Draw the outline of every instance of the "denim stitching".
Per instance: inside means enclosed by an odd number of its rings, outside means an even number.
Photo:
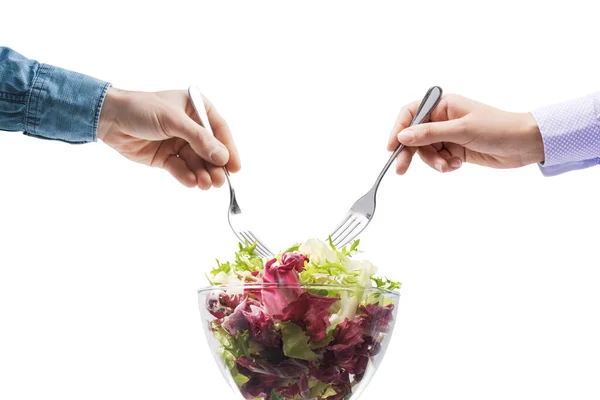
[[[42,65],[38,64],[38,67],[35,74],[34,73],[34,77],[31,88],[28,93],[27,98],[26,106],[26,110],[24,118],[24,122],[25,132],[29,131],[28,127],[29,119],[29,112],[32,93],[35,89],[35,85],[39,76],[40,72],[41,74]]]
[[[96,108],[95,116],[92,133],[92,137],[94,141],[97,141],[97,132],[102,106],[105,99],[108,88],[112,85],[109,83],[105,83],[100,97]]]
[[[75,141],[67,140],[59,138],[52,138],[38,135],[27,132],[23,132],[23,134],[27,136],[32,137],[39,139],[51,141],[56,141],[70,144],[72,145],[85,144],[88,142],[84,141]]]
[[[0,92],[0,100],[8,102],[16,103],[25,104],[26,100],[26,95],[19,95],[11,93],[5,92]]]
[[[38,125],[41,118],[37,117],[40,114],[40,109],[42,106],[42,102],[40,101],[41,94],[45,86],[48,79],[49,79],[52,72],[52,67],[49,65],[44,64],[44,67],[48,66],[47,70],[48,70],[41,85],[39,90],[40,92],[37,103],[36,104],[36,116],[37,118],[34,120],[34,132],[38,133],[37,132]]]

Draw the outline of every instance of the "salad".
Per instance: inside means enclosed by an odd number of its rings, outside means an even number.
[[[212,286],[223,286],[222,290],[214,290],[206,298],[205,308],[214,317],[209,323],[209,330],[218,342],[220,355],[243,396],[247,399],[315,399],[340,400],[349,398],[354,388],[364,377],[370,359],[379,353],[384,334],[389,331],[393,317],[394,303],[382,293],[400,288],[401,283],[374,276],[378,270],[371,262],[357,257],[359,241],[339,250],[332,244],[316,239],[310,239],[304,243],[291,247],[272,259],[263,259],[255,253],[255,245],[241,243],[233,261],[218,264],[207,276]]]

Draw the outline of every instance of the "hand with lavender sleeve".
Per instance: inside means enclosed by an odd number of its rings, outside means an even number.
[[[388,150],[393,151],[401,142],[408,147],[397,157],[396,172],[403,175],[407,170],[414,154],[419,154],[423,161],[440,172],[454,171],[466,162],[494,168],[513,168],[538,163],[543,174],[549,176],[600,164],[600,92],[583,98],[539,109],[531,113],[516,113],[503,111],[457,95],[445,95],[430,117],[430,122],[411,127],[409,125],[420,102],[412,103],[402,109],[390,136]]]

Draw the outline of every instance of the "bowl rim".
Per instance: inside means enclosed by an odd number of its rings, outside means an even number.
[[[224,284],[222,285],[213,285],[202,287],[197,290],[198,294],[207,293],[218,290],[225,291],[228,289],[238,290],[245,289],[282,289],[280,288],[293,289],[301,288],[310,289],[328,289],[341,290],[360,291],[383,294],[388,294],[400,298],[400,293],[396,290],[391,290],[382,288],[361,286],[357,285],[332,284],[292,283],[270,283],[258,282],[256,283]]]

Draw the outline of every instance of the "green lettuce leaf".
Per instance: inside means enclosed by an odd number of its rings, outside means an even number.
[[[279,326],[282,334],[283,344],[283,351],[286,356],[298,359],[310,361],[317,359],[317,355],[313,352],[309,343],[309,337],[304,332],[301,327],[293,323],[281,323]]]
[[[310,378],[309,381],[309,386],[310,390],[309,397],[312,399],[319,398],[323,398],[325,393],[327,393],[331,386],[318,380]],[[335,391],[332,392],[335,394]],[[330,395],[329,393],[328,396]]]
[[[249,272],[260,271],[264,270],[264,261],[255,251],[256,247],[256,243],[251,244],[245,243],[246,244],[238,243],[238,250],[235,254],[235,260],[232,262],[225,262],[223,263],[216,259],[217,266],[212,269],[209,274],[208,279],[211,284],[215,284],[213,278],[222,272],[226,275],[237,275],[245,273],[247,276]]]
[[[350,248],[345,247],[342,249],[342,253],[346,256],[351,256],[351,254],[358,251],[358,249],[357,248],[360,242],[360,239],[355,239],[357,240],[354,240],[350,247]]]
[[[239,372],[235,360],[240,357],[250,355],[249,346],[249,334],[247,331],[234,336],[225,331],[220,325],[212,324],[212,330],[214,338],[221,344],[220,354],[224,363],[230,371],[232,377],[236,384],[240,386],[247,382],[249,378]]]
[[[390,290],[400,289],[402,283],[394,281],[385,278],[371,277],[371,279],[375,284],[377,288],[380,288]]]
[[[293,245],[289,247],[289,248],[282,252],[282,253],[293,252],[298,251],[301,244],[299,243],[297,243]]]
[[[263,259],[257,254],[255,252],[256,247],[256,243],[251,244],[253,245],[238,243],[239,249],[236,253],[235,258],[234,269],[237,271],[258,271],[264,269]]]

